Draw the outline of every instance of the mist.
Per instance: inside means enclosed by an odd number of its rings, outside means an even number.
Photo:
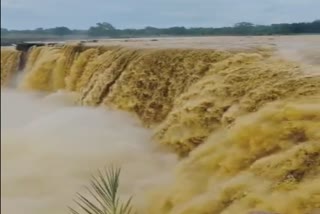
[[[1,89],[1,153],[2,157],[1,166],[2,170],[1,195],[2,204],[1,213],[12,213],[36,214],[45,213],[67,213],[67,206],[73,205],[72,200],[77,192],[82,192],[84,186],[89,184],[90,177],[100,169],[113,165],[121,167],[120,192],[123,197],[134,196],[136,206],[142,205],[144,198],[144,191],[153,185],[165,182],[176,162],[175,156],[165,153],[155,146],[151,140],[151,131],[142,128],[135,118],[126,113],[108,110],[104,108],[77,107],[73,105],[73,96],[64,92],[59,92],[49,95],[37,92],[27,93],[12,89]]]

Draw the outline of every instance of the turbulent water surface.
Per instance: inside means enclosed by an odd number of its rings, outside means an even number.
[[[90,175],[105,166],[116,164],[122,167],[121,192],[123,197],[134,196],[134,205],[141,214],[245,214],[258,210],[287,214],[308,214],[320,207],[320,71],[317,63],[312,63],[306,66],[279,58],[272,48],[255,48],[248,50],[174,49],[156,49],[110,46],[86,46],[69,45],[61,47],[45,47],[33,48],[28,52],[27,63],[22,76],[16,74],[20,53],[12,50],[2,50],[1,61],[1,86],[1,134],[2,174],[1,189],[2,212],[7,214],[16,213],[36,214],[41,213],[66,213],[76,192],[83,191],[83,185],[88,184]],[[315,62],[317,55],[310,61]]]

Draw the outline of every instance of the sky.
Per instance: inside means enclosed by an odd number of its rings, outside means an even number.
[[[312,21],[320,18],[320,0],[1,0],[1,27],[11,29],[34,29],[40,27],[48,28],[59,26],[64,26],[74,29],[86,29],[94,25],[99,22],[109,22],[119,29],[128,28],[143,28],[147,26],[162,27],[182,26],[189,27],[215,27],[230,26],[236,23],[244,21],[259,24],[286,23]]]

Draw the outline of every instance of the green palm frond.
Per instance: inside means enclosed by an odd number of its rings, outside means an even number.
[[[69,208],[72,214],[82,214],[80,213],[89,214],[132,214],[131,198],[125,203],[121,203],[119,198],[117,195],[119,186],[120,168],[111,167],[103,171],[99,171],[97,175],[93,176],[90,184],[90,188],[86,188],[89,193],[94,199],[90,200],[86,197],[78,193],[75,202],[78,206],[78,208],[82,210],[82,212],[79,212],[72,208]]]

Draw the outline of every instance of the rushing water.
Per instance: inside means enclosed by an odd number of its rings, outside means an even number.
[[[13,89],[1,89],[1,110],[2,210],[4,214],[19,213],[33,214],[44,213],[65,213],[77,191],[83,191],[83,185],[88,184],[90,175],[105,166],[116,164],[122,167],[120,192],[123,197],[134,196],[134,206],[143,214],[246,214],[251,211],[262,210],[286,214],[304,214],[320,207],[320,83],[319,68],[315,63],[302,68],[298,63],[278,59],[272,50],[263,48],[244,51],[143,49],[112,47],[65,46],[61,47],[41,47],[32,49],[29,53],[24,75],[14,79],[15,68],[19,61],[19,53],[6,50],[1,56],[1,64],[8,66],[1,70],[1,80]],[[167,147],[176,154],[167,153]],[[176,161],[178,155],[183,159]]]

